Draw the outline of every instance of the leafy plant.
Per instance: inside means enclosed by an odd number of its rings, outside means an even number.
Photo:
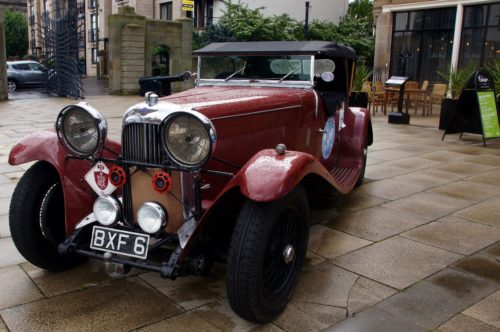
[[[305,40],[303,23],[296,20],[285,14],[278,16],[265,16],[262,12],[263,8],[251,9],[246,5],[239,2],[229,0],[225,1],[226,9],[216,25],[209,26],[201,33],[193,32],[193,48],[197,49],[213,42],[238,41]],[[375,43],[372,34],[372,24],[371,3],[367,0],[357,0],[350,5],[349,13],[337,24],[314,20],[309,25],[308,40],[318,40],[333,41],[352,46],[356,51],[358,55],[367,59],[368,63],[373,63],[374,47]]]
[[[493,78],[496,92],[497,94],[497,98],[500,98],[500,59],[498,59],[494,62],[493,62],[486,66],[486,68]]]
[[[469,77],[474,70],[473,66],[469,65],[469,66],[463,68],[459,68],[455,70],[451,69],[449,72],[444,73],[446,72],[436,71],[448,84],[448,89],[451,95],[451,99],[458,99],[458,98],[466,83]]]
[[[356,66],[353,85],[353,91],[362,91],[363,83],[369,79],[372,76],[373,72],[372,68],[366,66],[364,62],[357,62]]]
[[[28,43],[28,25],[27,20],[25,16],[22,12],[14,10],[7,9],[5,12],[5,37],[6,53],[7,57],[12,56],[23,56],[27,53]]]

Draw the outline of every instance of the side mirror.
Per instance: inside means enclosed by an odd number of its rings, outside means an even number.
[[[323,81],[328,83],[333,81],[335,77],[333,73],[328,71],[327,72],[323,72],[320,76]]]
[[[179,75],[179,78],[183,81],[190,80],[188,79],[195,78],[197,74],[195,73],[189,72],[191,71],[186,71]]]

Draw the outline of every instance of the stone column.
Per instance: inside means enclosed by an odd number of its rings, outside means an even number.
[[[392,24],[393,20],[392,13],[387,13],[381,12],[377,19],[376,28],[376,39],[375,44],[376,46],[374,60],[374,73],[381,73],[381,80],[384,81],[388,78],[391,52],[392,34]]]
[[[4,17],[4,9],[0,8],[0,101],[4,101],[8,99],[7,79],[6,64],[6,48],[5,44]]]
[[[124,77],[122,77],[124,61],[129,64],[134,64],[142,66],[142,74],[139,76],[144,76],[144,53],[142,55],[137,53],[135,47],[138,46],[144,52],[144,39],[145,41],[144,31],[146,24],[146,17],[135,14],[134,8],[126,6],[119,8],[119,14],[110,15],[108,20],[109,34],[109,48],[108,52],[109,56],[109,86],[112,94],[135,93],[131,90],[132,80],[130,76],[126,79],[128,91],[124,91]],[[129,30],[133,33],[127,35],[126,42],[122,40],[122,33],[126,26],[129,26]],[[137,35],[132,32],[136,28],[143,31],[143,36]],[[137,80],[135,82],[135,90],[138,91],[139,87]],[[127,56],[123,57],[123,51],[127,52],[131,51]]]
[[[138,94],[139,86],[138,82],[140,77],[144,76],[145,66],[144,62],[145,44],[145,27],[137,24],[127,24],[122,31],[122,42],[121,77],[121,82],[122,80],[121,89],[123,94]]]

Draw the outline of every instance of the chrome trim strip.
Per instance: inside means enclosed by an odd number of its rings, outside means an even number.
[[[258,87],[263,87],[286,88],[313,88],[313,84],[309,81],[289,81],[285,84],[281,83],[277,83],[277,81],[252,81],[246,80],[230,81],[224,82],[224,80],[214,80],[200,79],[197,84],[199,86],[242,86],[249,87],[247,86]]]
[[[319,102],[318,100],[319,98],[316,90],[312,90],[314,94],[315,100],[315,118],[319,117],[318,116],[318,106]]]
[[[289,106],[273,109],[261,111],[247,113],[241,114],[232,115],[224,116],[213,118],[211,119],[212,121],[217,120],[223,119],[240,117],[244,116],[253,115],[259,114],[272,112],[284,110],[297,108],[301,108],[303,106],[299,105],[292,105],[294,106]]]
[[[75,230],[86,226],[93,223],[97,222],[97,220],[93,212],[89,214],[84,218],[75,226]]]

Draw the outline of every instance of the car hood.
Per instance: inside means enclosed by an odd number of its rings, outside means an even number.
[[[302,88],[285,88],[263,87],[236,87],[204,86],[194,88],[177,94],[162,98],[159,104],[164,103],[166,104],[171,103],[186,109],[191,109],[199,112],[211,119],[214,119],[247,113],[278,109],[284,107],[295,106],[302,105],[303,98],[308,95],[313,96],[312,89]]]

